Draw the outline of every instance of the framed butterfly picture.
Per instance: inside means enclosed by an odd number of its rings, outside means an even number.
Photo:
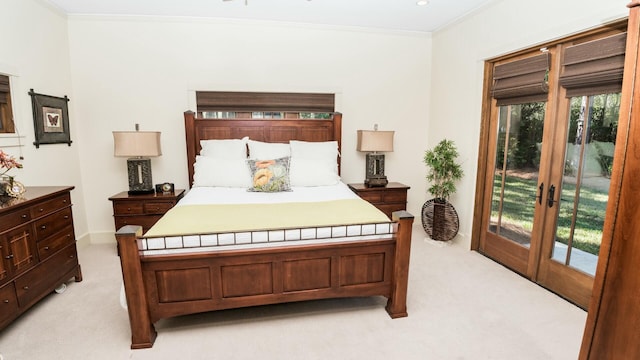
[[[38,149],[41,144],[54,144],[65,143],[71,146],[68,110],[68,103],[69,99],[66,95],[63,97],[58,97],[35,93],[32,88],[28,93],[31,97],[34,123],[35,139],[34,144]]]

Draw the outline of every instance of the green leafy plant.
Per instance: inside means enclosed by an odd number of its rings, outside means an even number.
[[[425,151],[424,158],[424,162],[428,169],[426,179],[432,184],[427,190],[437,199],[448,200],[451,195],[456,192],[456,181],[462,178],[463,172],[460,164],[456,162],[459,154],[453,141],[444,139],[439,144],[432,149]]]

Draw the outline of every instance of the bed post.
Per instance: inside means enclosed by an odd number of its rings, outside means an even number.
[[[342,113],[337,112],[333,114],[333,140],[337,141],[338,147],[338,157],[337,161],[338,167],[338,174],[341,174],[341,158],[340,160],[342,150],[341,148],[342,140],[341,142],[342,128]]]
[[[132,336],[132,340],[131,349],[151,348],[156,338],[156,331],[150,319],[144,284],[138,247],[137,237],[142,235],[142,226],[128,226],[123,227],[116,232],[116,238],[118,246],[126,297],[129,318]]]
[[[196,157],[199,152],[199,142],[195,137],[195,117],[196,113],[190,110],[184,112],[185,128],[186,139],[187,147],[187,163],[190,166],[187,166],[189,179],[188,186],[190,187],[193,183],[194,173],[194,169],[193,164],[195,164]]]
[[[410,254],[412,227],[414,216],[405,211],[397,211],[392,213],[392,219],[396,224],[396,243],[393,273],[392,278],[392,288],[390,296],[387,303],[386,310],[392,318],[407,317],[407,311],[406,302],[407,296],[408,278]]]

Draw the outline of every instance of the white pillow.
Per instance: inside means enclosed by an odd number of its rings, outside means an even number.
[[[340,180],[338,173],[338,148],[337,141],[321,142],[309,142],[290,140],[291,152],[290,176],[291,186],[311,186],[334,185]]]
[[[230,159],[241,159],[246,160],[247,154],[246,145],[248,141],[248,136],[241,139],[226,139],[204,140],[200,141],[201,148],[200,155],[210,157]]]
[[[213,186],[224,187],[242,187],[246,188],[251,186],[251,173],[245,159],[219,158],[204,156],[197,156],[194,166],[194,178],[193,187]]]
[[[282,158],[291,156],[290,144],[286,143],[270,143],[251,140],[248,140],[249,154],[249,158],[255,160],[266,160]]]

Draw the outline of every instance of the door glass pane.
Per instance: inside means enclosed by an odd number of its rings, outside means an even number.
[[[600,247],[608,194],[618,121],[618,114],[620,102],[620,93],[572,98],[567,141],[562,189],[556,231],[556,238],[553,255],[553,259],[593,275],[595,271]]]
[[[540,154],[546,102],[503,106],[499,107],[499,120],[496,150],[496,161],[491,208],[491,217],[489,225],[489,231],[527,247],[530,245],[534,211],[534,204],[536,200]]]

